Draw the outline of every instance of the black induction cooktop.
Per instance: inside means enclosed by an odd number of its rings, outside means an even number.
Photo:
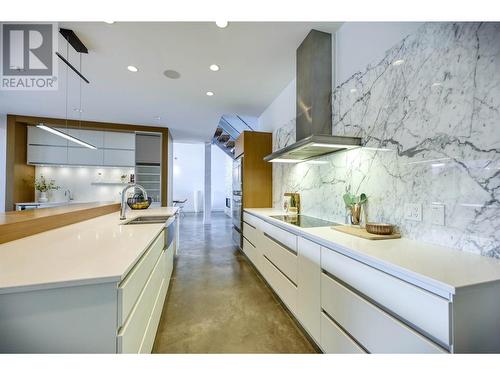
[[[342,225],[337,223],[305,215],[299,215],[281,215],[271,216],[272,218],[303,228],[320,227],[327,226],[331,226]]]

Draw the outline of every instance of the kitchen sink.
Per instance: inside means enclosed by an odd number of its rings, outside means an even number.
[[[139,216],[135,218],[123,224],[123,225],[140,224],[159,224],[164,223],[172,216]]]

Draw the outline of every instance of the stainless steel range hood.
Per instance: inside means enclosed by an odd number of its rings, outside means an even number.
[[[272,162],[288,162],[292,163],[307,160],[319,156],[342,150],[361,146],[361,139],[357,137],[336,136],[332,134],[331,94],[332,90],[332,38],[331,34],[315,30],[311,30],[297,50],[296,55],[296,136],[297,142],[266,156],[264,160]]]

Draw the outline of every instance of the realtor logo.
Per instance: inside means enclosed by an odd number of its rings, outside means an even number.
[[[41,23],[25,24],[3,23],[0,28],[1,32],[0,40],[1,44],[0,90],[57,90],[57,59],[55,52],[57,51],[58,31],[57,25],[52,23]]]

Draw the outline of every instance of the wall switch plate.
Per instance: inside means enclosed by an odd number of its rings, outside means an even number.
[[[433,203],[431,206],[431,223],[435,225],[440,225],[444,226],[445,224],[445,206],[442,204],[437,203]]]
[[[404,205],[405,215],[405,219],[408,220],[418,221],[422,221],[422,206],[421,204],[413,203],[407,203]]]

